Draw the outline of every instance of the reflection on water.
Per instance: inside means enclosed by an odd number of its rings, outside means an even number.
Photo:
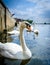
[[[0,65],[26,65],[30,60],[31,59],[23,60],[15,60],[3,58],[0,58],[1,60],[0,61]]]
[[[0,35],[0,42],[3,42],[1,43],[6,42],[7,42],[7,35],[2,33]]]
[[[12,60],[2,57],[0,57],[0,65],[50,65],[50,25],[36,25],[35,28],[36,29],[40,30],[39,31],[38,35],[34,34],[34,32],[29,33],[25,31],[24,34],[25,34],[25,38],[27,45],[31,51],[32,53],[32,58],[28,60]],[[20,42],[19,41],[19,37],[15,35],[2,34],[1,36],[0,34],[0,42],[4,42],[2,43],[7,42],[13,42],[19,44]],[[33,27],[34,27],[34,26],[33,25]],[[26,38],[26,36],[27,36],[27,37]]]
[[[3,33],[1,33],[0,36],[0,42],[4,43],[9,42],[11,42],[13,40],[11,36],[7,34]]]

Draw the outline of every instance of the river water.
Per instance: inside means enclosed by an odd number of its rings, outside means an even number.
[[[31,51],[32,55],[31,59],[27,60],[13,60],[2,57],[0,57],[0,65],[50,65],[50,25],[35,25],[35,28],[33,25],[34,29],[38,29],[39,31],[38,35],[35,35],[34,32],[30,32],[30,33],[25,31],[24,29],[24,34],[25,40],[27,45]],[[8,42],[12,42],[15,43],[20,44],[19,39],[20,38],[16,35],[8,35],[7,38],[4,34],[5,38],[4,38],[2,35],[3,39],[0,38],[1,43],[2,42],[6,42],[4,41]],[[4,40],[5,39],[7,40]]]

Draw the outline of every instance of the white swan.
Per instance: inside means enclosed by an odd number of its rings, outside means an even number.
[[[16,29],[8,32],[7,31],[8,34],[13,35],[19,35],[20,34],[19,27],[20,29],[20,24],[22,23],[20,23],[16,26],[18,27],[13,27]]]
[[[13,35],[19,35],[20,34],[19,30],[15,30],[7,32],[8,34]]]
[[[20,24],[16,27],[14,27],[15,29],[11,31],[7,32],[8,34],[13,35],[19,35],[20,34],[19,27],[20,29]]]
[[[28,49],[28,47],[26,46],[25,40],[24,41],[23,30],[24,30],[24,28],[27,28],[29,30],[29,27],[31,27],[31,25],[29,23],[22,22],[20,26],[20,43],[21,45],[15,44],[15,43],[10,43],[10,42],[9,43],[8,42],[4,44],[0,42],[0,55],[4,56],[4,57],[11,58],[11,59],[28,59],[31,58],[32,54],[31,54],[31,51]],[[28,27],[28,26],[30,26]],[[30,30],[32,30],[30,29]]]

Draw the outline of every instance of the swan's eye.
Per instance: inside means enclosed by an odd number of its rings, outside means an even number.
[[[31,27],[31,26],[28,22],[24,23],[26,24],[26,27]]]

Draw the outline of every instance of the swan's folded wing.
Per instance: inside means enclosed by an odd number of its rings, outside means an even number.
[[[16,54],[22,51],[22,50],[21,46],[18,45],[14,43],[4,43],[6,44],[1,43],[0,46],[0,54],[5,57],[12,58],[14,58]]]
[[[8,48],[5,48],[7,52],[8,51],[10,53],[15,54],[20,51],[22,51],[22,49],[20,45],[13,43],[6,43],[6,45],[4,45]]]

